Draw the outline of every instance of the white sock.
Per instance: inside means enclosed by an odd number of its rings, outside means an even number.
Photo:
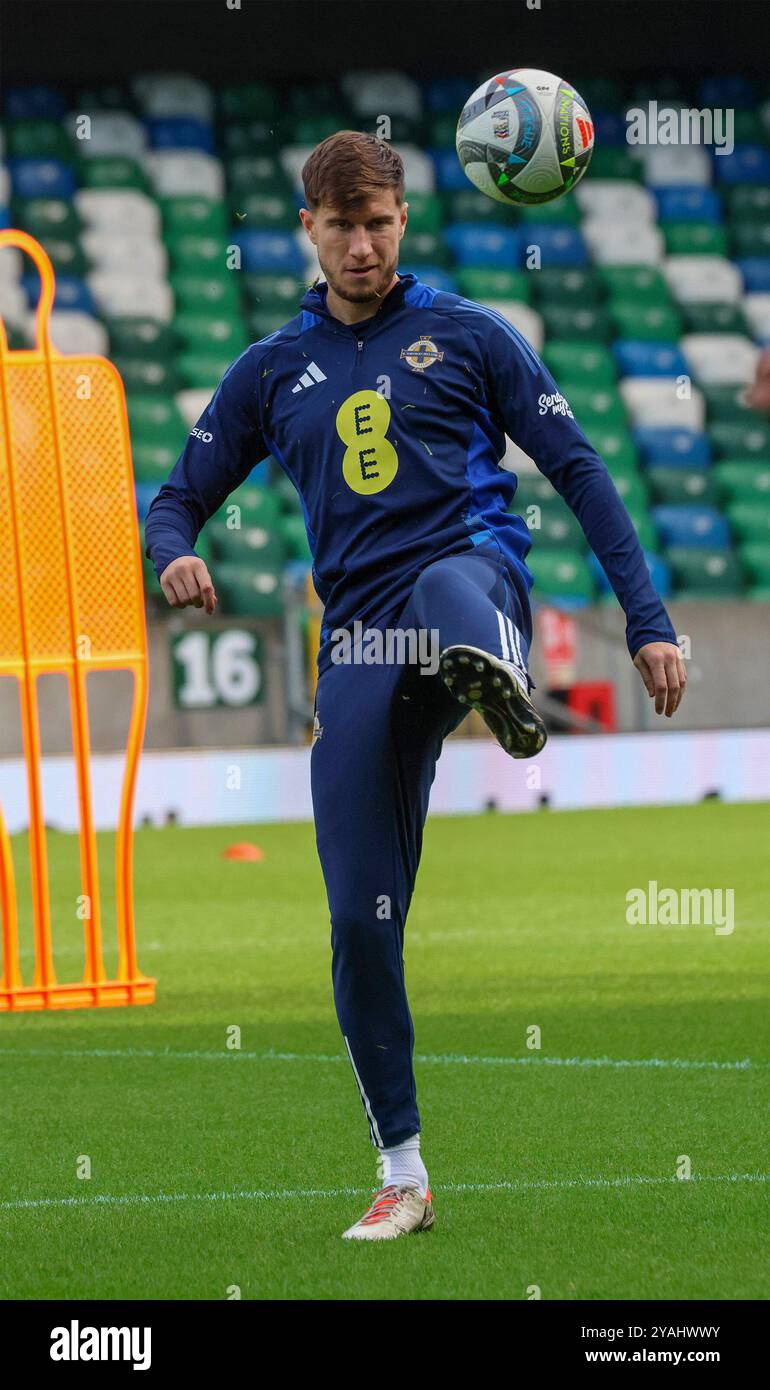
[[[529,694],[526,672],[514,662],[502,660],[502,664],[510,673],[522,690],[525,695]]]
[[[420,1154],[420,1135],[417,1133],[402,1143],[380,1151],[378,1158],[381,1171],[381,1186],[391,1185],[416,1187],[424,1199],[428,1190],[428,1175]]]

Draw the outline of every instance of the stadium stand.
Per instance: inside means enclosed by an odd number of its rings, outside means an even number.
[[[735,151],[722,155],[702,146],[629,146],[623,113],[630,101],[647,100],[643,84],[630,91],[608,80],[575,82],[595,117],[597,144],[590,171],[572,196],[521,211],[488,200],[467,184],[453,149],[457,113],[478,78],[454,78],[422,84],[395,72],[294,87],[287,94],[261,82],[217,90],[186,74],[140,76],[129,86],[67,93],[45,86],[8,91],[0,131],[0,225],[19,225],[43,242],[58,275],[52,338],[61,350],[106,353],[117,364],[127,391],[140,522],[226,367],[244,348],[286,322],[318,269],[297,219],[302,164],[315,143],[339,128],[374,129],[378,112],[390,112],[393,140],[405,159],[410,212],[402,269],[496,307],[540,350],[587,434],[601,453],[632,516],[657,586],[664,597],[770,600],[770,425],[743,401],[760,349],[770,341],[770,106],[747,84],[714,77],[692,90],[670,83],[670,102],[737,105]],[[299,501],[273,462],[255,460],[255,474],[230,500],[241,505],[243,526],[234,531],[220,513],[202,533],[199,553],[214,561],[223,612],[269,617],[281,613],[281,578],[287,563],[307,570],[310,558]],[[512,509],[537,519],[529,562],[536,579],[535,598],[571,607],[616,600],[575,519],[532,463],[512,448],[506,462],[521,478]],[[18,256],[0,254],[0,311],[16,349],[28,343],[38,287]],[[227,248],[240,249],[241,272],[228,268]],[[161,592],[147,562],[147,596]],[[532,246],[539,248],[540,268],[527,268]]]

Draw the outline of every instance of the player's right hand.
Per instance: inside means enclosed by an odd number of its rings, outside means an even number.
[[[177,609],[192,606],[203,609],[210,615],[214,613],[217,602],[212,580],[204,562],[196,556],[182,556],[173,561],[165,568],[160,577],[161,588],[169,604]]]

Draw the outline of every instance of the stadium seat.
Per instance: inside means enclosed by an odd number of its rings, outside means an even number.
[[[655,504],[679,506],[693,503],[713,507],[717,505],[718,499],[714,483],[709,470],[703,469],[693,469],[677,466],[656,465],[647,470],[645,476],[650,488],[652,499]]]
[[[699,384],[744,384],[753,379],[759,350],[749,339],[741,335],[713,334],[690,334],[682,337],[681,346],[688,368]]]
[[[641,427],[634,430],[633,435],[643,462],[647,467],[664,466],[668,467],[677,466],[691,469],[705,467],[709,464],[711,455],[710,441],[707,435],[693,430],[655,427]]]
[[[480,302],[509,300],[527,302],[532,294],[532,276],[524,271],[501,268],[489,268],[478,266],[471,267],[458,267],[455,274],[458,291],[469,298]]]
[[[757,462],[740,459],[724,459],[714,465],[712,472],[715,488],[722,503],[738,501],[766,506],[770,497],[770,461]]]
[[[668,547],[704,547],[712,550],[729,548],[730,535],[726,519],[714,507],[692,505],[659,505],[652,508],[651,516],[664,545]]]
[[[692,387],[688,395],[680,395],[675,382],[664,378],[635,377],[621,381],[619,390],[632,422],[636,427],[650,427],[702,431],[705,419],[705,405],[704,394],[696,387]]]
[[[687,374],[688,364],[676,343],[641,340],[630,340],[621,338],[613,345],[613,353],[619,373],[622,377],[643,377],[647,378],[681,376]]]
[[[551,602],[560,604],[566,608],[579,608],[587,605],[594,596],[594,583],[587,561],[581,553],[576,551],[537,547],[536,540],[526,562],[536,582],[532,595],[534,602]]]
[[[700,599],[704,598],[727,599],[739,596],[743,589],[743,576],[741,562],[737,554],[726,549],[710,549],[703,547],[672,546],[665,552],[665,558],[671,569],[675,597],[682,599]]]
[[[281,573],[274,569],[256,569],[252,563],[242,564],[226,561],[217,566],[217,592],[222,604],[223,611],[232,615],[268,618],[279,617],[282,611]]]
[[[741,273],[734,264],[724,258],[704,255],[686,256],[668,256],[663,264],[663,271],[674,299],[679,303],[737,303],[741,297],[742,289]]]

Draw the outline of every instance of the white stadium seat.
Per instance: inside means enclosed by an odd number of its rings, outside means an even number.
[[[538,353],[542,350],[545,338],[543,321],[541,315],[528,305],[518,301],[508,300],[485,300],[484,304],[504,317],[511,325],[521,333]]]
[[[75,195],[75,206],[83,222],[92,227],[112,229],[116,231],[131,233],[142,233],[157,236],[161,236],[161,220],[159,208],[152,198],[139,190],[127,189],[81,189]]]
[[[644,165],[646,181],[652,186],[681,186],[686,185],[708,187],[712,180],[712,168],[709,156],[703,147],[692,145],[658,145],[639,147]]]
[[[213,392],[207,389],[203,390],[190,388],[176,393],[175,402],[182,416],[189,428],[194,426],[211,400]]]
[[[23,289],[16,279],[4,279],[0,269],[0,318],[15,326],[21,327],[25,325],[29,309],[27,297]],[[5,251],[0,254],[0,268],[1,266]]]
[[[106,356],[109,348],[109,338],[106,328],[90,314],[72,310],[54,310],[51,315],[51,339],[55,348],[61,352],[69,354]],[[26,327],[31,339],[34,335],[34,313],[28,313]]]
[[[657,226],[632,220],[609,221],[591,217],[582,224],[581,231],[595,263],[602,265],[659,265],[663,258],[664,250],[664,239]]]
[[[415,145],[403,144],[394,147],[403,160],[405,173],[406,185],[412,192],[422,192],[429,193],[435,191],[435,166],[431,157]]]
[[[687,335],[681,339],[680,345],[692,374],[697,381],[704,384],[737,384],[748,383],[754,376],[759,350],[746,336],[737,334],[704,333]]]
[[[402,72],[395,71],[355,71],[342,76],[340,84],[354,112],[358,115],[375,115],[382,114],[417,119],[422,115],[422,99],[419,84]]]
[[[757,293],[746,294],[742,301],[742,308],[755,337],[761,340],[770,340],[770,293]]]
[[[702,432],[705,420],[705,403],[701,392],[695,387],[690,387],[690,395],[680,399],[676,380],[656,377],[630,377],[620,381],[619,390],[633,425],[638,427],[679,428]]]
[[[648,190],[633,180],[614,179],[594,180],[589,179],[579,184],[575,190],[575,197],[584,216],[590,219],[606,219],[613,222],[628,220],[638,220],[645,223],[655,223],[657,207],[654,197]]]
[[[112,270],[91,272],[87,277],[87,284],[101,313],[108,317],[143,317],[154,318],[165,323],[171,323],[174,307],[174,297],[170,284],[157,280],[152,280],[140,273],[125,274]]]
[[[729,260],[720,256],[700,255],[668,256],[664,261],[662,269],[674,299],[682,304],[703,303],[738,303],[741,297],[742,283],[740,272]]]
[[[140,272],[154,279],[163,279],[168,273],[168,255],[165,245],[156,237],[142,233],[127,232],[121,233],[111,228],[93,228],[81,234],[81,245],[96,270],[116,269],[129,272]]]
[[[213,95],[210,88],[201,80],[186,74],[146,74],[135,78],[132,83],[132,90],[140,108],[146,117],[160,117],[177,116],[194,118],[208,122],[213,119],[214,109]]]
[[[155,151],[146,156],[144,164],[153,184],[156,195],[160,197],[169,197],[189,195],[217,200],[224,198],[225,187],[224,172],[219,159],[205,152],[175,151]]]
[[[140,159],[147,148],[147,136],[145,128],[140,120],[129,112],[100,111],[83,113],[75,111],[70,113],[66,121],[66,128],[75,141],[78,151],[86,157],[105,156],[117,156]],[[83,115],[90,116],[90,132],[88,138],[78,138],[77,133]]]

